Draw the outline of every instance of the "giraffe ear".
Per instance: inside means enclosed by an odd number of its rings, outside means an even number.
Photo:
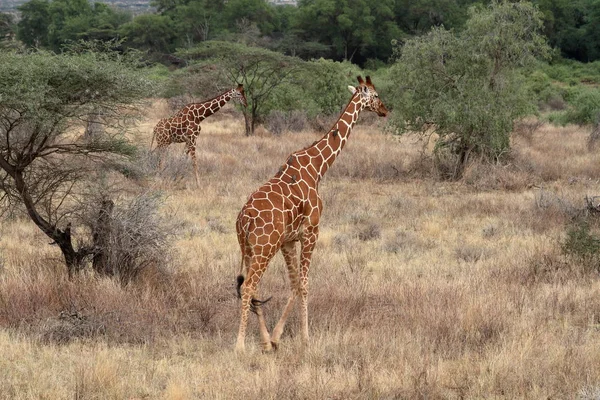
[[[353,95],[356,91],[356,88],[354,86],[348,85],[348,89]]]

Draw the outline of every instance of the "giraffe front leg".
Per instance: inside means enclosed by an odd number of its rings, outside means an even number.
[[[198,169],[196,153],[195,148],[195,143],[191,143],[193,144],[188,144],[187,151],[188,154],[190,154],[192,160],[195,178],[195,181],[198,188],[200,186],[198,173]]]
[[[281,317],[273,330],[272,339],[273,346],[277,349],[280,338],[282,334],[288,317],[293,308],[297,296],[299,292],[298,277],[298,268],[296,248],[296,242],[288,242],[283,245],[281,249],[287,266],[291,292]]]
[[[164,162],[164,159],[166,154],[167,146],[158,144],[157,145],[156,151],[158,152],[158,168],[161,172],[162,171]]]
[[[307,226],[304,230],[301,245],[301,255],[299,275],[299,286],[298,290],[300,298],[300,307],[302,331],[302,340],[305,345],[308,344],[309,339],[308,320],[308,275],[311,261],[312,253],[316,244],[319,232],[318,226]]]

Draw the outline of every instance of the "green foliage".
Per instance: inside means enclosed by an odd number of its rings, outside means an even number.
[[[21,13],[21,19],[18,23],[18,31],[17,36],[26,46],[38,48],[48,46],[48,27],[50,18],[49,11],[49,0],[31,0],[17,8]]]
[[[27,114],[34,113],[38,116],[48,114],[60,119],[82,110],[70,110],[72,106],[77,105],[84,108],[96,104],[115,101],[129,103],[151,94],[152,84],[144,78],[140,71],[136,71],[127,59],[121,55],[87,52],[80,54],[69,54],[57,55],[41,52],[23,54],[7,52],[0,59],[0,106],[20,110]]]
[[[0,12],[0,48],[8,46],[9,42],[15,34],[16,30],[16,27],[13,15]]]
[[[570,91],[573,97],[569,102],[569,107],[563,112],[551,114],[549,117],[550,122],[561,125],[571,124],[586,125],[600,123],[600,90],[592,87],[579,86]]]
[[[184,95],[192,95],[198,98],[205,99],[212,97],[227,88],[231,88],[235,84],[218,66],[213,60],[200,60],[185,68],[179,69],[172,72],[168,75],[162,96],[169,98]]]
[[[394,9],[397,21],[400,28],[407,33],[419,35],[425,33],[435,26],[443,26],[448,29],[457,28],[461,28],[467,20],[467,10],[470,5],[479,1],[472,1],[466,0],[458,1],[436,0],[423,0],[419,1],[405,0],[396,0]]]
[[[137,66],[137,60],[116,52],[106,51],[100,53],[89,51],[98,44],[80,45],[61,55],[43,52],[26,53],[4,52],[0,58],[0,170],[1,203],[22,209],[40,229],[60,247],[70,274],[79,267],[91,250],[87,248],[74,249],[70,224],[65,227],[66,222],[85,207],[85,201],[75,194],[81,193],[86,183],[99,181],[108,170],[114,170],[114,165],[123,162],[134,153],[134,148],[125,140],[123,119],[134,118],[142,100],[153,93],[154,86]],[[73,129],[90,120],[95,122],[99,119],[106,129],[96,136],[79,138]]]
[[[207,41],[191,49],[182,50],[177,53],[182,57],[191,60],[199,60],[205,64],[209,63],[213,65],[216,73],[221,81],[228,81],[232,85],[236,83],[243,83],[248,104],[248,108],[243,110],[247,122],[246,127],[246,135],[253,134],[255,124],[264,120],[268,112],[269,100],[278,86],[289,83],[295,71],[299,68],[301,61],[295,58],[286,56],[266,49],[237,43],[218,41]]]
[[[600,84],[600,61],[585,63],[575,61],[561,58],[549,64],[541,65],[541,70],[552,79],[569,85],[574,85],[582,83],[589,84]]]
[[[527,77],[527,84],[528,88],[536,97],[540,101],[546,101],[552,97],[555,93],[551,90],[552,82],[548,75],[543,72],[539,70],[534,70],[532,74]]]
[[[109,7],[102,3],[91,4],[85,0],[32,0],[19,7],[22,17],[18,24],[18,38],[30,47],[46,47],[58,52],[65,43],[82,39],[89,40],[114,40],[117,36],[117,28],[131,18],[128,14]]]
[[[148,77],[151,81],[156,82],[160,85],[163,86],[168,82],[171,76],[171,73],[167,67],[161,64],[157,64],[148,68]]]
[[[540,111],[543,111],[547,109],[556,110],[563,110],[566,106],[566,101],[565,99],[568,95],[568,88],[565,88],[554,82],[543,70],[538,67],[526,76],[526,88],[532,95],[537,102]]]
[[[223,16],[225,25],[231,27],[235,27],[240,21],[244,20],[251,24],[256,24],[262,35],[269,35],[274,29],[273,21],[275,14],[273,9],[265,0],[228,0],[225,4],[223,11]]]
[[[567,236],[562,246],[563,253],[573,258],[577,262],[586,270],[595,271],[600,272],[600,236],[596,233],[592,232],[588,223],[584,221],[580,221],[572,225],[567,231]]]
[[[434,28],[427,35],[409,40],[403,47],[398,49],[399,59],[392,68],[392,79],[395,89],[390,99],[394,106],[393,124],[400,133],[414,131],[424,134],[434,128],[438,136],[435,152],[439,159],[453,159],[450,167],[442,173],[451,178],[459,178],[471,154],[480,154],[494,161],[509,150],[509,135],[512,130],[514,120],[535,111],[531,98],[519,69],[535,65],[536,57],[545,56],[549,49],[540,34],[541,22],[539,14],[530,3],[503,3],[493,2],[487,7],[471,8],[465,30],[457,34],[442,28]]]
[[[397,39],[401,34],[401,30],[394,21],[393,0],[383,0],[376,2],[365,0],[304,0],[299,3],[296,28],[303,32],[300,36],[309,41],[325,43],[331,47],[332,51],[331,55],[336,59],[351,60],[376,56],[382,59],[387,59],[391,54],[391,39]]]
[[[369,68],[388,62],[393,53],[392,41],[403,41],[423,34],[436,26],[459,32],[466,28],[469,7],[475,4],[488,4],[489,0],[381,0],[377,2],[365,0],[298,0],[298,6],[275,6],[263,0],[153,0],[152,4],[157,7],[158,14],[140,14],[131,21],[131,16],[101,2],[89,2],[85,0],[31,0],[19,7],[22,17],[19,23],[18,36],[27,46],[58,51],[66,41],[81,39],[94,39],[107,40],[128,35],[127,46],[149,51],[153,54],[171,52],[176,48],[190,48],[205,40],[222,40],[250,43],[308,60],[323,57],[335,60],[348,60]],[[600,59],[600,0],[532,0],[539,8],[544,25],[543,29],[551,45],[557,47],[563,56],[586,62]]]
[[[349,99],[348,84],[353,82],[346,77],[350,76],[354,77],[360,73],[358,68],[349,62],[335,62],[330,60],[320,59],[301,63],[301,68],[297,69],[287,82],[275,88],[272,94],[265,102],[264,113],[267,115],[275,111],[300,111],[310,118],[322,115],[332,115],[337,114]]]
[[[120,35],[126,39],[125,43],[129,46],[139,49],[152,52],[168,53],[174,50],[174,42],[175,36],[172,19],[166,16],[151,14],[145,14],[137,17],[132,21],[122,25],[119,29]]]
[[[170,16],[174,22],[174,28],[177,34],[177,42],[180,47],[189,47],[194,44],[203,41],[212,39],[220,33],[226,30],[226,23],[224,19],[224,13],[225,5],[223,1],[211,0],[195,0],[197,1],[186,2],[167,12],[163,13],[164,16]]]
[[[316,114],[328,115],[337,114],[347,102],[350,97],[347,88],[348,84],[354,81],[347,78],[359,75],[360,71],[356,66],[348,62],[335,62],[323,59],[309,61],[301,79],[301,84],[307,95],[315,104]]]
[[[584,62],[598,60],[600,56],[600,9],[600,2],[596,0],[536,0],[535,2],[543,14],[544,26],[544,32],[552,46],[559,48],[563,56]]]

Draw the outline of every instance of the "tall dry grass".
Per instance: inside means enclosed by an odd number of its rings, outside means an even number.
[[[585,194],[600,194],[598,153],[586,151],[587,133],[574,127],[556,128],[544,125],[526,135],[515,136],[511,165],[472,164],[462,182],[441,182],[431,177],[431,161],[421,156],[422,144],[411,137],[398,139],[383,134],[377,120],[356,127],[345,150],[320,186],[325,208],[310,274],[309,320],[312,339],[309,348],[301,347],[297,314],[291,316],[278,353],[261,354],[256,321],[251,320],[247,355],[233,353],[239,310],[234,284],[240,257],[234,228],[236,215],[249,194],[278,170],[288,153],[312,143],[319,135],[309,131],[244,138],[242,120],[235,115],[205,122],[198,142],[201,188],[197,189],[190,169],[156,172],[147,185],[167,193],[166,211],[181,225],[172,264],[147,271],[135,282],[125,287],[87,272],[68,282],[58,253],[27,220],[5,221],[0,229],[0,399],[117,399],[270,398],[274,399],[473,398],[597,398],[600,386],[600,284],[595,273],[583,269],[559,251],[566,225],[583,204]],[[273,327],[287,298],[286,270],[278,254],[261,282],[261,295],[274,297],[265,307],[268,325]],[[140,128],[138,141],[149,144],[152,125],[161,115],[156,109]],[[169,152],[170,161],[192,166],[188,159],[177,160],[183,148],[173,145]]]

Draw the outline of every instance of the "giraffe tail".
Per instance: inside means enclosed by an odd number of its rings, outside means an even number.
[[[242,274],[241,274],[237,276],[237,290],[238,298],[242,299],[241,298],[241,287],[244,282],[245,278]],[[242,263],[243,265],[243,260]]]
[[[242,256],[238,275],[236,279],[237,281],[237,290],[238,298],[242,299],[241,298],[241,287],[245,280],[244,271],[245,262],[248,256],[252,251],[251,247],[248,244],[248,230],[250,221],[246,216],[239,218],[237,225],[237,229],[241,239],[240,242],[242,252]]]
[[[236,279],[237,283],[237,295],[241,300],[241,288],[245,280],[244,271],[245,261],[251,259],[252,255],[252,246],[248,242],[248,234],[251,221],[247,216],[243,216],[238,221],[238,233],[241,233],[241,239],[240,243],[242,250],[242,259],[240,265],[240,271]],[[253,313],[257,313],[258,308],[269,301],[273,297],[270,297],[265,300],[260,300],[255,298],[251,298],[250,309]]]
[[[264,304],[268,302],[272,299],[272,296],[264,300],[260,300],[255,298],[252,298],[250,305],[250,309],[253,313],[257,314],[257,309]],[[241,274],[237,276],[237,290],[238,298],[242,299],[241,298],[241,287],[245,280],[245,277]],[[242,264],[243,266],[243,262],[242,260]]]

